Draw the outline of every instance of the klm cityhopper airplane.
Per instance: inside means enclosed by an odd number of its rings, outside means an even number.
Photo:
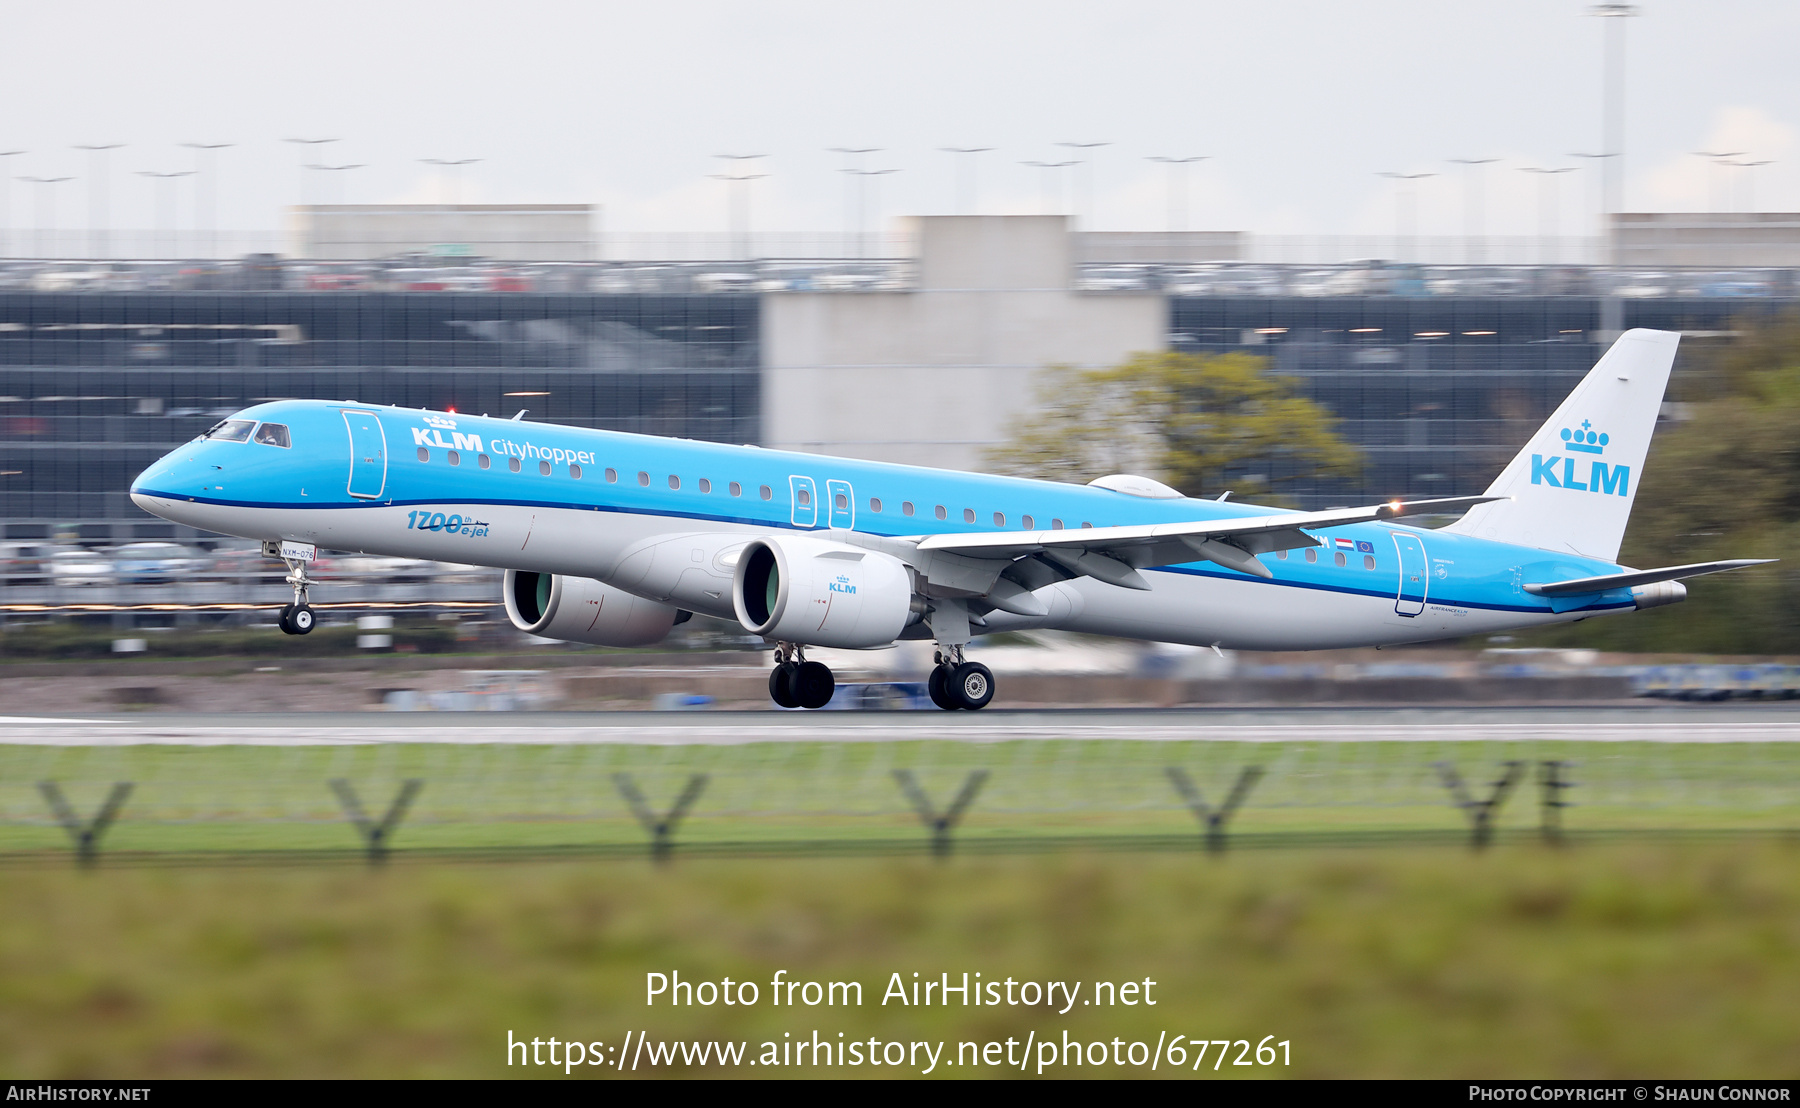
[[[428,411],[322,401],[279,401],[250,407],[157,462],[132,485],[133,501],[149,512],[196,528],[259,540],[289,567],[294,598],[279,622],[290,635],[312,630],[307,567],[320,547],[475,564],[504,569],[503,604],[514,626],[540,636],[617,648],[653,644],[693,612],[735,621],[776,646],[770,693],[780,706],[820,708],[832,698],[834,678],[806,647],[879,648],[904,638],[936,640],[931,696],[944,709],[981,709],[995,692],[991,671],[963,655],[972,634],[1044,627],[1201,646],[1282,650],[1397,644],[1516,629],[1677,602],[1686,596],[1679,579],[1756,563],[1740,560],[1637,571],[1615,564],[1679,338],[1674,332],[1627,331],[1483,495],[1302,512],[1185,497],[1152,479],[1115,475],[1080,486]],[[1393,520],[1459,508],[1467,512],[1442,530],[1418,529]]]

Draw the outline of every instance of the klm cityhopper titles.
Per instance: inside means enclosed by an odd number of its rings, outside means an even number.
[[[1623,335],[1483,495],[1308,512],[1187,498],[1152,479],[1115,475],[1081,486],[345,402],[285,401],[252,406],[156,463],[133,484],[132,499],[149,513],[197,528],[259,540],[289,566],[293,597],[279,621],[291,635],[312,630],[307,567],[321,547],[503,568],[505,610],[516,627],[540,636],[617,648],[655,643],[692,612],[737,621],[776,646],[770,693],[780,706],[820,708],[832,698],[834,678],[806,647],[878,648],[904,638],[936,641],[931,696],[944,709],[981,709],[995,694],[991,671],[963,653],[973,634],[1042,627],[1223,648],[1286,650],[1396,644],[1510,630],[1677,602],[1686,595],[1679,579],[1756,563],[1740,560],[1636,571],[1615,563],[1679,338],[1675,334],[1637,329]],[[1457,508],[1466,514],[1440,531],[1410,527],[1395,520]]]

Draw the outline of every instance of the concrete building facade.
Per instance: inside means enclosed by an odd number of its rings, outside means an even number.
[[[918,247],[916,288],[881,292],[773,292],[763,296],[763,442],[770,447],[939,467],[980,470],[984,451],[1004,440],[1014,418],[1031,407],[1040,375],[1048,365],[1107,366],[1134,353],[1164,349],[1168,330],[1167,300],[1155,292],[1077,292],[1069,220],[1063,216],[918,217],[909,228]]]

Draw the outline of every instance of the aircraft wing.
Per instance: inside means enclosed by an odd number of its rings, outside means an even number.
[[[1311,512],[1288,512],[1259,516],[1153,524],[1027,532],[996,532],[930,535],[917,542],[919,552],[940,551],[970,558],[1013,561],[1035,555],[1056,564],[1070,576],[1089,576],[1123,587],[1148,591],[1150,586],[1135,570],[1149,567],[1210,559],[1231,569],[1267,578],[1273,574],[1254,557],[1261,553],[1322,545],[1303,529],[1317,529],[1439,512],[1505,498],[1485,495],[1408,501],[1391,501],[1376,505]]]
[[[1726,571],[1749,566],[1772,563],[1778,559],[1736,559],[1606,575],[1542,584],[1524,584],[1523,589],[1528,593],[1552,598],[1602,592],[1612,589],[1626,588]]]

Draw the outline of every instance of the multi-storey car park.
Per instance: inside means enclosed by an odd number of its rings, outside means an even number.
[[[844,264],[857,280],[774,279],[794,266],[736,263],[714,268],[732,280],[683,279],[682,291],[377,291],[348,282],[336,291],[303,288],[302,268],[257,262],[255,290],[123,290],[95,281],[74,292],[0,288],[0,513],[10,540],[76,535],[84,543],[205,538],[143,515],[125,495],[132,478],[154,459],[241,407],[275,397],[339,399],[541,419],[561,423],[974,469],[1030,401],[1033,376],[1052,362],[1102,366],[1142,349],[1259,353],[1335,414],[1366,460],[1357,479],[1296,481],[1282,490],[1299,507],[1479,492],[1624,327],[1646,327],[1720,337],[1749,313],[1794,306],[1793,283],[1769,282],[1755,298],[1673,286],[1657,296],[1604,295],[1605,282],[1563,268],[1556,282],[1477,273],[1432,286],[1413,277],[1329,281],[1289,291],[1263,271],[1256,281],[1198,280],[1202,267],[1171,268],[1084,265],[1063,220],[1043,217],[965,217],[918,221],[916,258]],[[553,283],[514,277],[501,288],[632,287],[628,268],[595,265],[591,281],[561,265]],[[1678,373],[1705,345],[1684,342]]]

